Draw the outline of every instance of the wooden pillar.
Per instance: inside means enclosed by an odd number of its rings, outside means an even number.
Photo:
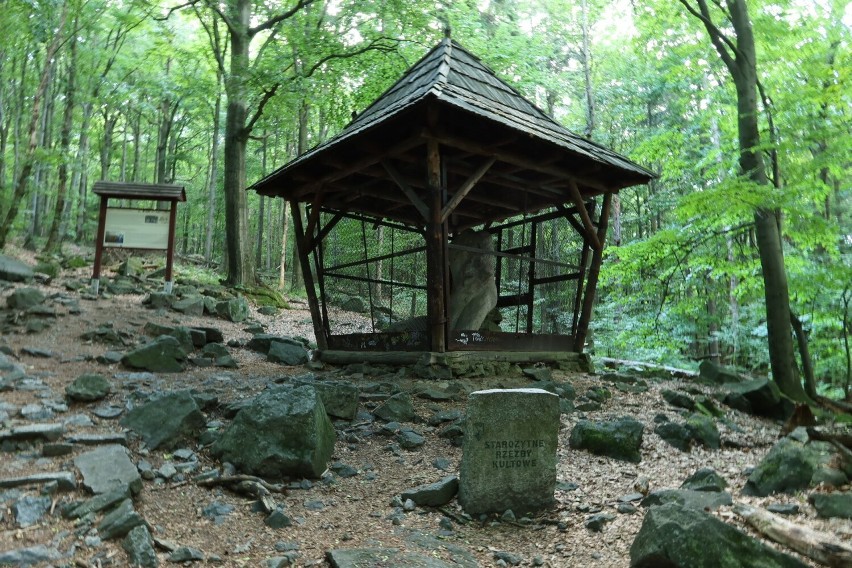
[[[430,332],[431,350],[435,352],[445,352],[447,345],[446,339],[447,309],[445,281],[446,275],[446,225],[442,220],[443,200],[441,178],[441,161],[439,143],[431,138],[427,143],[427,171],[429,190],[429,209],[430,219],[427,225],[426,238],[427,272],[427,315]]]
[[[167,259],[164,289],[165,293],[171,294],[173,286],[173,262],[174,258],[176,222],[177,205],[177,201],[172,201],[170,211],[168,237]]]
[[[328,349],[328,342],[327,331],[323,325],[312,272],[309,259],[309,251],[307,247],[308,237],[305,233],[297,200],[291,200],[290,205],[299,260],[301,265],[308,303],[311,314],[318,349],[323,350]]]
[[[597,235],[600,246],[593,249],[592,260],[588,275],[581,313],[575,338],[574,351],[582,353],[591,317],[602,258],[612,199],[612,193],[605,193],[597,229]]]
[[[100,279],[105,233],[105,226],[107,210],[108,198],[101,195],[100,203],[98,228],[96,240],[96,247],[93,271],[91,285],[93,294],[99,294],[99,279]]]

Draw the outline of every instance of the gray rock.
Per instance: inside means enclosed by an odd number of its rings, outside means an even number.
[[[723,478],[711,468],[701,468],[694,473],[681,484],[681,489],[687,489],[699,491],[722,492],[728,485],[727,481]]]
[[[121,420],[121,424],[130,428],[139,433],[149,448],[154,449],[158,448],[171,449],[175,447],[187,437],[193,437],[204,428],[206,421],[196,403],[195,399],[189,391],[184,390],[170,393],[128,412]]]
[[[108,493],[114,490],[129,487],[133,493],[137,493],[141,490],[142,482],[137,469],[130,460],[124,447],[117,445],[106,445],[80,455],[74,459],[74,463],[83,477],[83,485],[92,492],[96,494]]]
[[[157,310],[162,309],[167,309],[171,308],[176,299],[174,295],[164,292],[151,292],[143,301],[143,305],[146,305],[148,308]]]
[[[639,450],[641,446],[644,427],[641,423],[631,418],[622,418],[617,420],[605,422],[594,422],[582,420],[575,425],[570,436],[569,445],[575,449],[585,449],[596,455],[601,455],[631,462],[638,462],[642,459]]]
[[[38,524],[51,507],[52,499],[48,496],[40,496],[24,495],[15,502],[14,507],[15,519],[18,526],[23,528]]]
[[[295,339],[288,337],[274,335],[270,334],[260,333],[261,334],[256,334],[246,343],[246,348],[264,354],[268,353],[271,345],[274,341],[291,344],[292,345],[305,347],[302,343]]]
[[[157,568],[159,565],[159,560],[153,546],[153,540],[146,525],[139,525],[130,530],[121,545],[128,554],[128,561],[130,565],[145,568]]]
[[[783,438],[775,445],[757,467],[751,473],[743,490],[745,495],[764,496],[779,492],[793,493],[809,486],[820,461],[819,453],[811,447],[804,445],[789,438]]]
[[[261,393],[253,402],[238,413],[233,422],[211,448],[213,454],[232,463],[245,472],[272,477],[296,476],[318,478],[325,470],[334,448],[335,434],[321,401],[314,388],[307,385],[295,388],[279,388]]]
[[[713,419],[705,415],[696,413],[688,417],[685,426],[690,433],[693,440],[710,449],[719,449],[721,446],[721,440],[719,431]]]
[[[680,392],[667,389],[663,389],[661,393],[664,400],[674,407],[681,408],[691,411],[695,408],[695,401],[685,393]]]
[[[191,547],[184,546],[175,550],[169,555],[168,560],[175,563],[191,562],[196,561],[201,561],[205,560],[205,556],[202,551]]]
[[[63,435],[65,430],[63,424],[45,423],[37,424],[26,424],[14,426],[10,429],[0,431],[0,442],[7,440],[31,440],[40,439],[50,441],[56,441]]]
[[[412,450],[420,447],[425,444],[425,437],[413,430],[409,429],[403,429],[396,434],[396,440],[400,447],[407,450]]]
[[[98,533],[102,539],[107,540],[114,538],[121,538],[128,534],[133,528],[144,524],[144,519],[133,509],[133,505],[131,499],[126,499],[116,508],[104,516],[97,527]]]
[[[791,556],[781,553],[705,512],[672,504],[651,508],[645,515],[643,523],[630,548],[630,564],[631,568],[736,568],[804,568],[804,564]]]
[[[184,352],[188,353],[193,351],[195,346],[192,334],[190,328],[183,326],[170,326],[159,324],[152,322],[147,322],[144,327],[143,330],[146,335],[154,338],[165,335],[173,337],[178,340],[180,347]]]
[[[183,371],[185,366],[183,362],[186,358],[186,352],[181,348],[178,340],[173,337],[164,335],[157,338],[144,345],[125,354],[121,361],[125,366],[151,372],[178,372]]]
[[[723,401],[727,405],[739,410],[761,416],[784,420],[792,413],[793,405],[790,400],[782,396],[775,381],[763,378],[726,386],[728,392]]]
[[[703,382],[719,385],[723,385],[743,382],[743,378],[735,371],[720,365],[705,358],[701,363],[699,367],[699,380]]]
[[[237,363],[236,361],[225,346],[219,343],[208,343],[203,346],[201,354],[203,358],[211,359],[214,366],[226,368],[237,368]]]
[[[798,504],[792,503],[772,503],[765,508],[770,512],[781,515],[796,515],[800,513],[800,508]]]
[[[814,493],[809,496],[808,500],[815,508],[818,516],[824,518],[835,518],[852,519],[852,492],[835,492],[831,493]]]
[[[267,360],[274,363],[278,363],[291,366],[304,364],[308,362],[307,351],[302,343],[294,342],[286,342],[274,340],[270,344],[267,354]]]
[[[280,509],[274,509],[264,520],[264,524],[274,529],[286,528],[292,526],[293,522],[290,516]]]
[[[62,509],[62,514],[65,518],[74,519],[83,517],[94,512],[99,512],[112,507],[131,497],[130,488],[126,485],[121,485],[108,492],[97,495],[83,502],[70,503]]]
[[[55,548],[41,545],[5,551],[0,551],[0,566],[11,566],[23,568],[60,559],[62,554]]]
[[[7,298],[6,302],[9,309],[16,310],[26,310],[43,303],[45,299],[44,294],[39,290],[35,288],[24,287],[14,290]]]
[[[83,402],[90,402],[102,399],[109,394],[111,387],[110,383],[103,375],[95,374],[85,374],[79,376],[71,383],[65,389],[66,394],[71,400]]]
[[[674,422],[662,422],[655,427],[654,432],[667,443],[676,448],[687,453],[690,449],[692,440],[692,434],[685,426]]]
[[[361,548],[359,549],[333,549],[326,552],[326,557],[332,568],[382,568],[392,566],[410,568],[448,568],[455,567],[456,563],[450,564],[427,554],[422,554],[414,552],[404,552],[394,548]]]
[[[217,303],[216,308],[217,315],[231,322],[241,322],[247,319],[249,315],[249,306],[247,300],[241,296],[236,298]]]
[[[422,485],[402,492],[400,497],[404,501],[410,498],[417,506],[424,506],[439,507],[448,504],[458,492],[459,482],[457,476],[448,476],[435,483]]]
[[[605,524],[615,519],[615,515],[608,513],[597,513],[588,517],[584,523],[584,526],[591,531],[598,532],[602,531]]]
[[[314,387],[322,401],[327,414],[336,418],[347,420],[352,420],[356,417],[359,403],[359,388],[350,382],[334,382],[301,380],[296,377],[293,384],[309,384]]]
[[[182,313],[189,316],[203,316],[205,305],[204,297],[199,295],[192,295],[190,296],[184,297],[172,303],[172,310]]]
[[[699,510],[713,510],[717,509],[721,506],[727,506],[732,504],[732,496],[726,492],[698,491],[687,489],[664,489],[651,493],[640,502],[641,507],[650,507],[673,503],[683,507]]]
[[[27,265],[15,259],[4,255],[0,255],[0,280],[12,282],[28,282],[32,280],[34,275],[33,270]]]
[[[527,377],[536,381],[548,381],[552,380],[552,373],[550,369],[546,367],[531,367],[529,368],[523,368],[522,371],[523,375]]]
[[[375,416],[387,422],[412,422],[415,418],[415,412],[411,395],[407,392],[401,392],[390,397],[380,406],[372,412]]]
[[[232,513],[236,508],[232,505],[218,501],[213,501],[202,509],[202,516],[213,520],[215,526],[224,523],[226,517]]]
[[[59,489],[65,491],[74,491],[77,487],[76,476],[71,472],[59,472],[57,473],[37,473],[24,476],[5,478],[0,478],[0,488],[11,488],[15,487],[56,483]]]

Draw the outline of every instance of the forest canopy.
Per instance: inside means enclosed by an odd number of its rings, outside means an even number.
[[[841,397],[849,394],[852,274],[852,3],[842,0],[747,0],[756,72],[758,146],[743,147],[736,76],[714,41],[713,29],[735,59],[742,31],[730,17],[744,1],[710,2],[711,18],[703,16],[704,0],[456,0],[270,0],[6,0],[0,22],[0,246],[11,244],[53,256],[70,244],[93,246],[98,201],[90,189],[97,179],[185,185],[189,200],[178,211],[178,252],[214,265],[231,284],[268,282],[298,293],[301,283],[286,203],[245,191],[246,186],[338,132],[443,37],[445,30],[505,80],[563,125],[652,169],[660,176],[649,184],[625,189],[615,199],[593,323],[595,354],[693,367],[707,359],[765,375],[770,370],[766,304],[755,212],[771,212],[779,230],[788,287],[789,312],[808,340],[818,393]],[[742,172],[742,150],[752,152],[767,175],[764,186]]]

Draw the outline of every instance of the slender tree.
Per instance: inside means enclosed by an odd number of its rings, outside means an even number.
[[[714,47],[728,70],[735,84],[737,99],[737,125],[739,145],[739,164],[742,175],[758,186],[769,187],[769,181],[760,148],[757,65],[754,35],[745,0],[730,0],[724,4],[714,3],[732,27],[735,34],[733,40],[715,23],[706,0],[679,0],[690,13],[702,22]],[[789,294],[780,229],[780,209],[770,204],[762,204],[754,211],[754,226],[763,276],[769,355],[773,378],[783,393],[795,400],[806,400],[795,361],[791,327]]]

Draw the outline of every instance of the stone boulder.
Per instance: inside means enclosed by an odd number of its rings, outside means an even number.
[[[110,383],[103,375],[97,374],[85,374],[78,377],[66,387],[65,392],[69,399],[73,401],[84,402],[91,402],[103,399],[110,393],[111,387]]]
[[[458,491],[459,487],[459,479],[455,476],[448,476],[435,483],[422,485],[402,492],[401,496],[402,502],[411,499],[417,506],[424,506],[439,507],[447,504],[451,501]]]
[[[216,312],[218,316],[232,322],[241,322],[246,320],[249,315],[249,305],[247,300],[240,295],[239,297],[223,301],[216,304]]]
[[[380,406],[372,412],[375,416],[387,422],[412,422],[415,418],[415,412],[411,395],[406,392],[401,392],[390,397]]]
[[[654,432],[656,434],[666,442],[672,446],[684,452],[689,452],[692,440],[692,435],[689,429],[684,425],[669,421],[666,421],[659,424],[655,427]]]
[[[699,380],[703,382],[720,385],[743,382],[743,378],[735,371],[731,369],[722,366],[709,360],[705,359],[701,363],[699,367]]]
[[[284,341],[278,340],[273,340],[270,344],[267,354],[267,361],[292,366],[307,363],[308,359],[307,352],[303,344],[295,340],[288,340]]]
[[[153,540],[146,525],[142,524],[137,526],[130,530],[121,545],[127,553],[130,565],[145,568],[158,568],[159,564],[156,552],[153,546]]]
[[[688,489],[696,491],[717,492],[722,492],[728,485],[727,481],[719,475],[716,471],[711,468],[701,468],[694,473],[681,484],[681,489]]]
[[[687,418],[685,426],[690,433],[692,439],[709,449],[719,449],[721,446],[721,440],[719,431],[713,419],[705,415],[696,413]]]
[[[173,294],[165,292],[151,292],[142,302],[147,308],[156,310],[163,309],[170,309],[175,301],[176,299]]]
[[[711,491],[698,491],[690,489],[664,489],[652,492],[641,501],[640,505],[643,507],[651,507],[674,503],[682,507],[698,510],[715,510],[722,506],[729,506],[733,503],[731,494],[721,491],[717,492]]]
[[[97,495],[106,494],[117,490],[122,491],[127,488],[134,493],[138,493],[142,487],[142,482],[139,472],[130,460],[125,447],[115,444],[110,444],[95,448],[76,457],[73,462],[83,476],[83,484],[88,490]]]
[[[14,290],[7,298],[7,308],[15,310],[26,310],[43,303],[46,298],[41,291],[35,288],[24,287]]]
[[[173,337],[178,340],[180,347],[184,352],[188,353],[193,351],[195,346],[193,335],[189,327],[182,326],[170,326],[159,324],[152,322],[147,322],[144,327],[143,330],[146,335],[154,338],[165,335]]]
[[[832,493],[814,493],[809,496],[808,501],[813,505],[816,510],[818,517],[825,518],[835,518],[852,519],[852,492],[834,492]]]
[[[182,372],[185,367],[184,362],[187,356],[186,352],[182,349],[178,340],[171,336],[163,335],[125,354],[122,359],[122,363],[128,367],[153,372]]]
[[[189,316],[199,316],[203,315],[205,307],[205,300],[203,296],[197,294],[186,296],[172,303],[171,309]]]
[[[805,564],[764,544],[756,539],[703,511],[672,503],[651,508],[645,515],[643,523],[630,548],[630,568],[743,568],[804,568]]]
[[[760,416],[784,420],[792,413],[794,407],[792,402],[781,394],[775,382],[768,379],[763,378],[726,386],[728,392],[722,401],[727,405],[738,410]]]
[[[15,259],[4,255],[0,255],[0,280],[15,282],[28,282],[32,280],[34,276],[33,270],[27,265]]]
[[[183,439],[192,437],[205,427],[206,421],[197,404],[195,399],[189,391],[184,390],[170,393],[129,411],[121,420],[121,424],[132,429],[142,437],[149,449],[163,448],[170,449],[178,445]]]
[[[224,345],[217,343],[208,343],[202,348],[201,357],[203,359],[210,360],[214,366],[228,368],[235,368],[238,366],[236,361]]]
[[[213,455],[232,463],[244,472],[272,478],[289,477],[319,478],[324,471],[334,449],[335,433],[316,390],[309,385],[294,388],[284,387],[263,392],[250,404],[238,412],[233,422],[211,448]]]
[[[789,438],[784,438],[777,443],[750,475],[743,490],[744,494],[764,497],[777,492],[793,493],[808,487],[822,460],[819,452],[814,448]]]
[[[592,453],[630,462],[638,463],[641,459],[640,450],[644,428],[643,424],[632,418],[626,417],[615,420],[604,422],[594,422],[586,420],[582,420],[575,425],[570,435],[569,444],[571,448],[587,450]]]
[[[296,385],[309,385],[314,387],[322,402],[326,412],[330,416],[346,420],[353,420],[357,414],[359,402],[359,390],[357,386],[348,382],[319,381],[297,377],[292,381]]]

